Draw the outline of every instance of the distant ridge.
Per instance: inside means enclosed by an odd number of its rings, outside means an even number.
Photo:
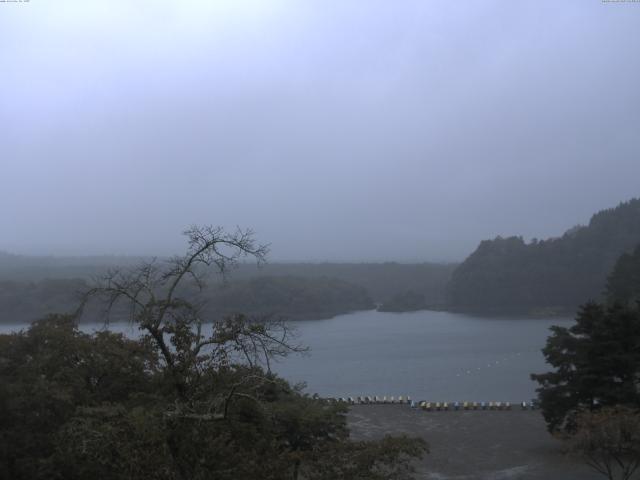
[[[630,252],[640,243],[640,199],[634,198],[613,208],[603,210],[593,215],[588,225],[570,228],[562,237],[527,243],[520,237],[503,237],[482,241],[474,252],[454,270],[448,286],[448,302],[452,309],[502,311],[539,312],[568,311],[590,299],[600,299],[604,291],[607,277],[617,260],[622,254]]]
[[[207,300],[206,314],[210,319],[229,313],[267,314],[282,315],[297,319],[328,318],[338,314],[374,308],[374,302],[379,303],[402,292],[417,290],[432,304],[441,305],[444,301],[446,285],[454,266],[438,264],[402,264],[390,263],[368,264],[279,264],[275,263],[257,269],[255,264],[242,264],[232,272],[223,288],[220,277],[212,274],[202,298]],[[41,318],[48,313],[73,311],[78,305],[80,292],[88,289],[93,277],[101,275],[110,267],[126,266],[125,261],[134,262],[133,258],[103,257],[78,257],[74,258],[14,256],[5,263],[0,255],[0,323],[22,323]],[[111,265],[100,260],[113,260]]]

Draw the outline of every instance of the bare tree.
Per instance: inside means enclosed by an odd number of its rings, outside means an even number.
[[[571,450],[581,455],[589,466],[610,480],[618,478],[622,480],[629,480],[640,466],[640,415],[638,411],[622,407],[614,407],[593,411],[585,411],[578,416],[576,433],[570,439]]]
[[[79,312],[80,316],[87,302],[96,298],[105,302],[105,313],[110,313],[117,306],[126,306],[130,322],[137,325],[158,350],[163,368],[172,377],[179,399],[189,400],[194,387],[202,376],[224,368],[230,369],[239,364],[250,367],[263,366],[270,371],[270,359],[305,350],[295,343],[290,330],[282,319],[260,318],[248,318],[243,315],[234,315],[219,319],[205,319],[201,316],[203,301],[197,299],[197,293],[203,290],[207,276],[214,272],[224,277],[242,258],[252,257],[260,264],[264,262],[269,247],[255,243],[252,230],[239,230],[229,234],[219,227],[205,226],[193,226],[184,232],[188,239],[187,252],[182,256],[177,256],[165,261],[152,260],[133,268],[112,270],[96,280],[95,284],[84,296]],[[250,395],[245,387],[254,388],[257,380],[268,381],[264,376],[252,374],[244,377],[227,392],[219,392],[219,403],[226,413],[230,397]]]

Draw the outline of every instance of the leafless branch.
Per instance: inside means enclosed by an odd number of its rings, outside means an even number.
[[[93,286],[85,295],[78,311],[80,315],[89,299],[98,297],[103,301],[107,316],[120,304],[127,305],[129,321],[137,324],[156,345],[166,368],[174,378],[178,392],[184,396],[193,378],[200,376],[204,370],[225,368],[241,356],[242,362],[252,367],[260,365],[270,370],[271,358],[304,351],[302,346],[294,343],[291,330],[283,320],[251,318],[236,315],[212,322],[212,333],[206,337],[203,333],[202,303],[197,299],[183,297],[190,289],[200,292],[205,286],[205,279],[212,269],[223,276],[244,257],[254,257],[258,264],[263,264],[269,247],[255,243],[253,231],[238,229],[230,234],[220,227],[206,226],[193,226],[184,232],[188,245],[186,253],[164,261],[152,260],[134,268],[111,270],[95,281]],[[231,397],[251,394],[234,390]]]

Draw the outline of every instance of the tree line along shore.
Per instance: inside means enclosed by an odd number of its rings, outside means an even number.
[[[253,264],[241,263],[229,275],[225,282],[215,280],[200,294],[207,307],[207,314],[219,316],[237,312],[283,316],[294,319],[328,318],[339,314],[376,308],[381,311],[396,312],[436,309],[494,315],[530,315],[547,316],[572,314],[585,299],[602,300],[607,278],[619,257],[631,253],[640,242],[640,199],[633,199],[594,214],[587,225],[573,227],[559,237],[526,242],[522,237],[499,237],[484,241],[460,264],[421,263],[417,264],[387,263],[274,263],[258,268]],[[0,253],[0,323],[17,323],[33,321],[49,312],[67,312],[73,309],[79,294],[88,288],[91,279],[115,268],[127,268],[147,259],[135,257],[29,257]]]

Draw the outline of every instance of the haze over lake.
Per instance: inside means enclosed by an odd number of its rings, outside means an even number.
[[[520,401],[533,399],[536,385],[529,378],[529,373],[541,373],[549,369],[541,352],[552,325],[569,326],[574,320],[565,318],[540,318],[480,317],[447,312],[423,311],[408,313],[385,313],[374,311],[363,311],[322,320],[289,322],[296,328],[299,341],[311,349],[307,355],[293,355],[273,365],[274,370],[293,383],[306,381],[308,392],[330,397],[370,395],[409,395],[415,399],[430,399],[436,401]],[[122,323],[113,323],[109,328],[135,337],[138,329]],[[103,326],[99,323],[82,324],[84,331],[100,330]],[[0,332],[24,329],[25,325],[2,325]]]

